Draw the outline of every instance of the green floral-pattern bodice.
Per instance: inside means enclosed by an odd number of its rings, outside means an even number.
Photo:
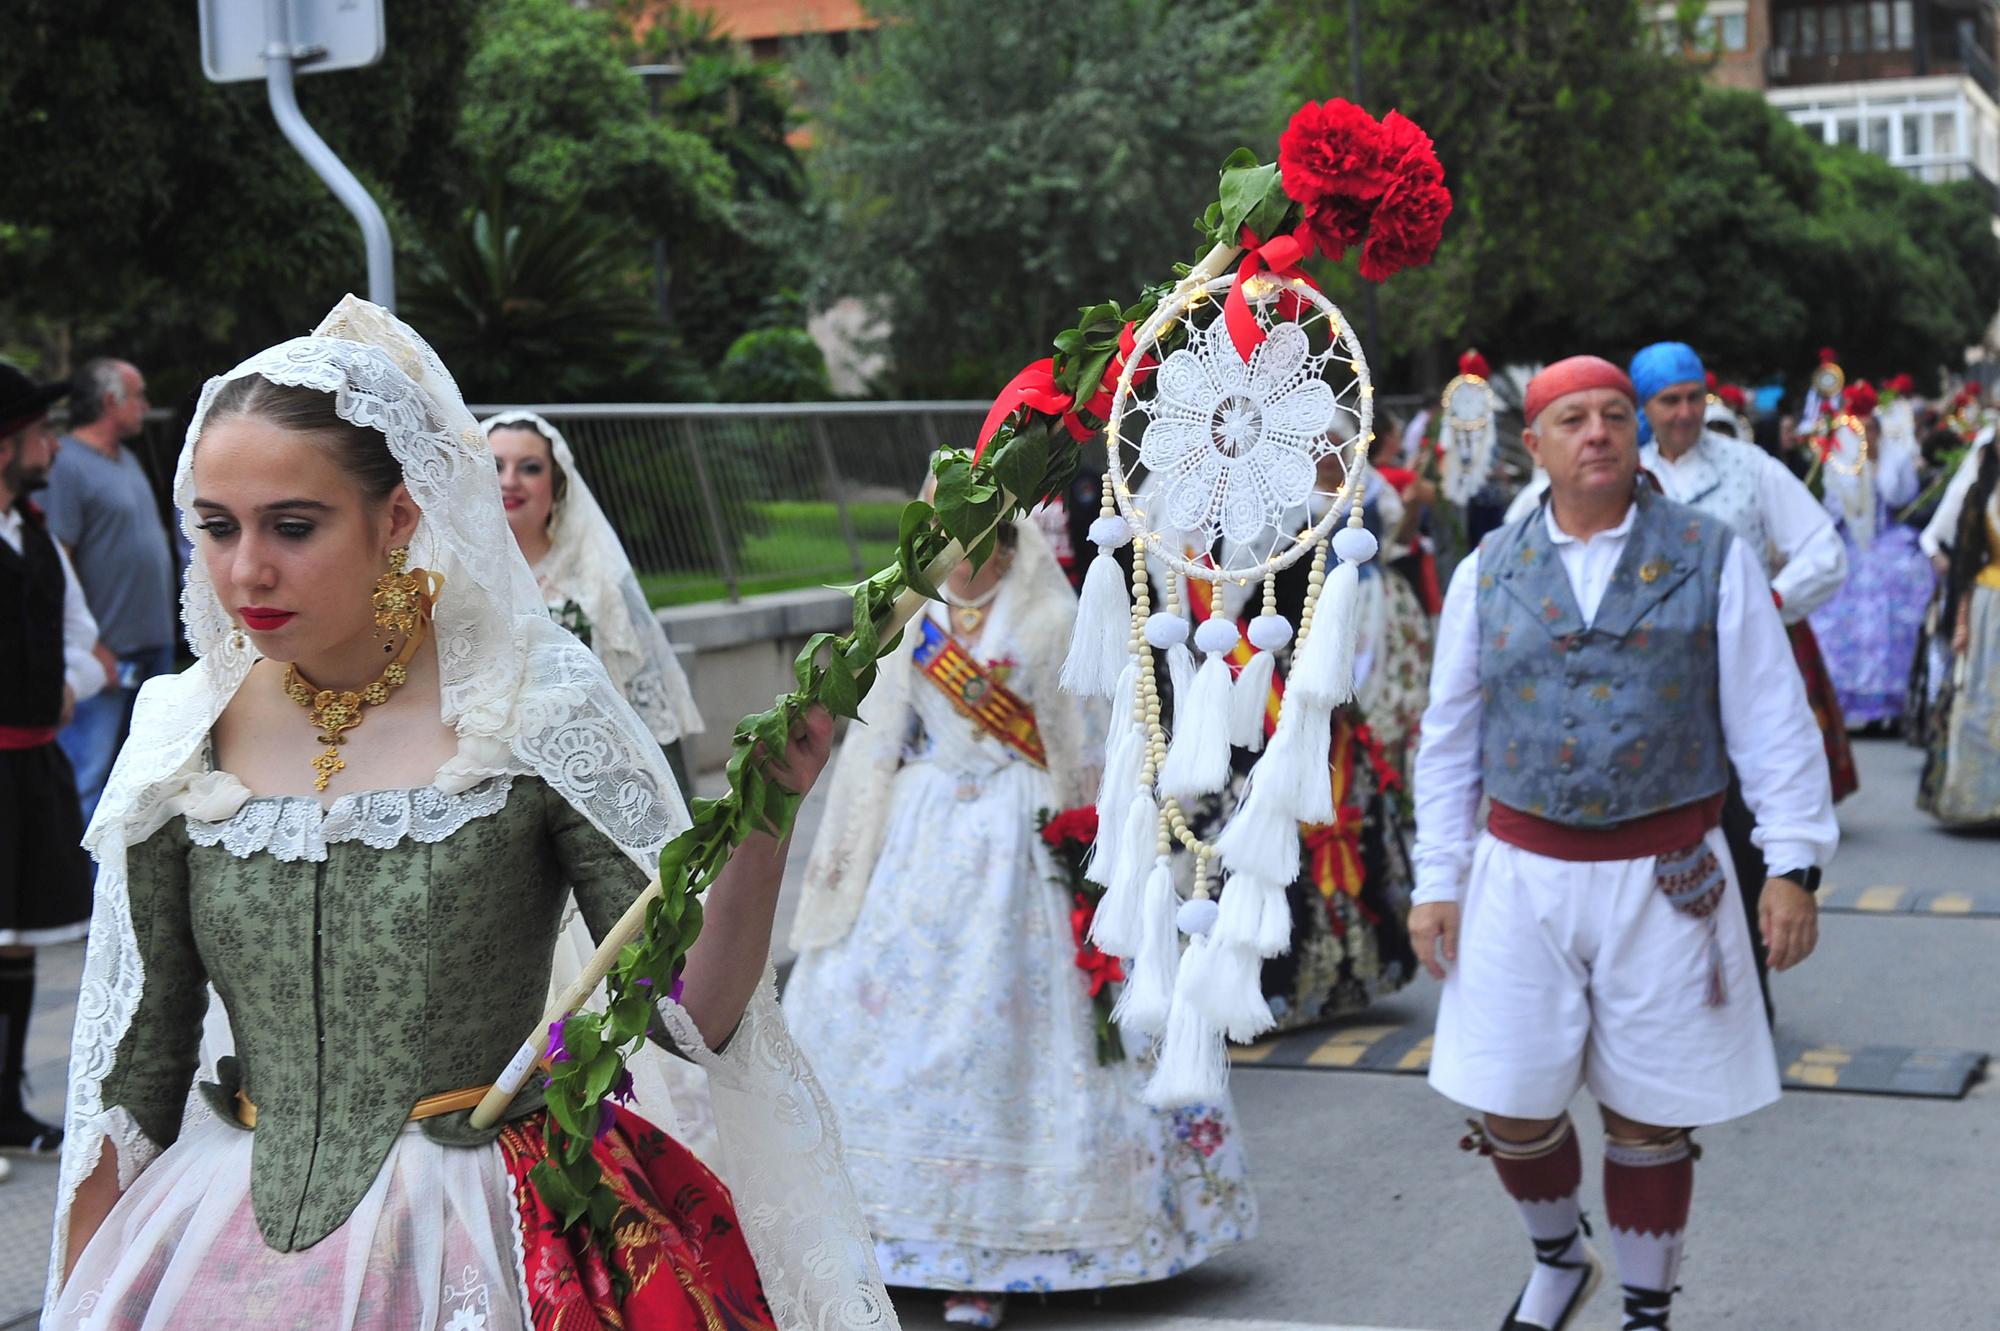
[[[369,1188],[417,1099],[493,1081],[541,1015],[566,893],[572,888],[591,934],[601,936],[644,888],[645,872],[537,777],[498,777],[455,796],[430,789],[351,794],[326,809],[302,797],[252,798],[227,824],[172,821],[128,854],[129,891],[146,978],[140,1005],[104,1085],[105,1104],[122,1106],[162,1146],[175,1140],[196,1064],[206,983],[212,980],[229,1013],[237,1052],[203,1093],[228,1122],[238,1084],[258,1106],[250,1194],[265,1242],[284,1252],[309,1247],[340,1227]],[[482,1145],[498,1132],[474,1133],[462,1112],[423,1121],[425,1134],[451,1144]],[[532,1091],[515,1101],[516,1116],[541,1103]]]

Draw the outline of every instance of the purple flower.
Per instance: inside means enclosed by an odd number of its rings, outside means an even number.
[[[550,1023],[548,1044],[546,1059],[549,1065],[569,1061],[571,1057],[565,1046],[563,1036],[564,1027],[568,1017],[567,1015]]]
[[[616,1116],[612,1105],[608,1101],[599,1103],[599,1119],[594,1135],[596,1142],[602,1143],[614,1128],[616,1123]]]
[[[634,982],[639,986],[651,989],[655,982],[649,977],[641,976]]]
[[[618,1078],[608,1092],[608,1098],[629,1105],[635,1096],[632,1073],[627,1069],[621,1069]]]
[[[684,989],[684,980],[677,975],[669,991],[669,1000],[678,1003],[681,999]]]

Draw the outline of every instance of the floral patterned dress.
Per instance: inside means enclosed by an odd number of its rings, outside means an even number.
[[[1139,1100],[1146,1069],[1132,1060],[1099,1065],[1088,978],[1077,967],[1068,894],[1036,829],[1036,812],[1059,803],[1047,773],[970,723],[928,680],[911,684],[915,718],[891,787],[889,824],[857,919],[843,940],[801,956],[784,996],[787,1018],[841,1115],[849,1168],[875,1235],[884,1278],[891,1285],[984,1292],[1093,1288],[1166,1278],[1255,1233],[1258,1217],[1232,1110],[1227,1103],[1170,1112],[1150,1110]],[[1024,661],[1005,683],[1033,704],[1037,687],[1053,690],[1055,672]],[[989,666],[1005,658],[1009,643],[982,641],[977,650]]]

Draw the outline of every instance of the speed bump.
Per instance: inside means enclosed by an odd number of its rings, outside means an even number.
[[[1831,913],[1918,916],[1954,916],[1980,918],[2000,918],[2000,890],[1972,888],[1944,889],[1919,889],[1901,884],[1824,886],[1819,893],[1820,911]]]
[[[1778,1055],[1786,1089],[1929,1098],[1961,1099],[1985,1071],[1989,1058],[1986,1052],[1960,1049],[1814,1044],[1796,1040],[1779,1040]],[[1361,1023],[1286,1033],[1249,1045],[1231,1047],[1232,1063],[1243,1067],[1412,1074],[1428,1070],[1433,1034],[1423,1026]]]

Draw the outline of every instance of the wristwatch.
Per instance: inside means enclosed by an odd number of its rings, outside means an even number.
[[[1817,867],[1804,867],[1769,871],[1767,877],[1777,879],[1784,879],[1793,883],[1809,893],[1816,895],[1821,879],[1821,870]]]

